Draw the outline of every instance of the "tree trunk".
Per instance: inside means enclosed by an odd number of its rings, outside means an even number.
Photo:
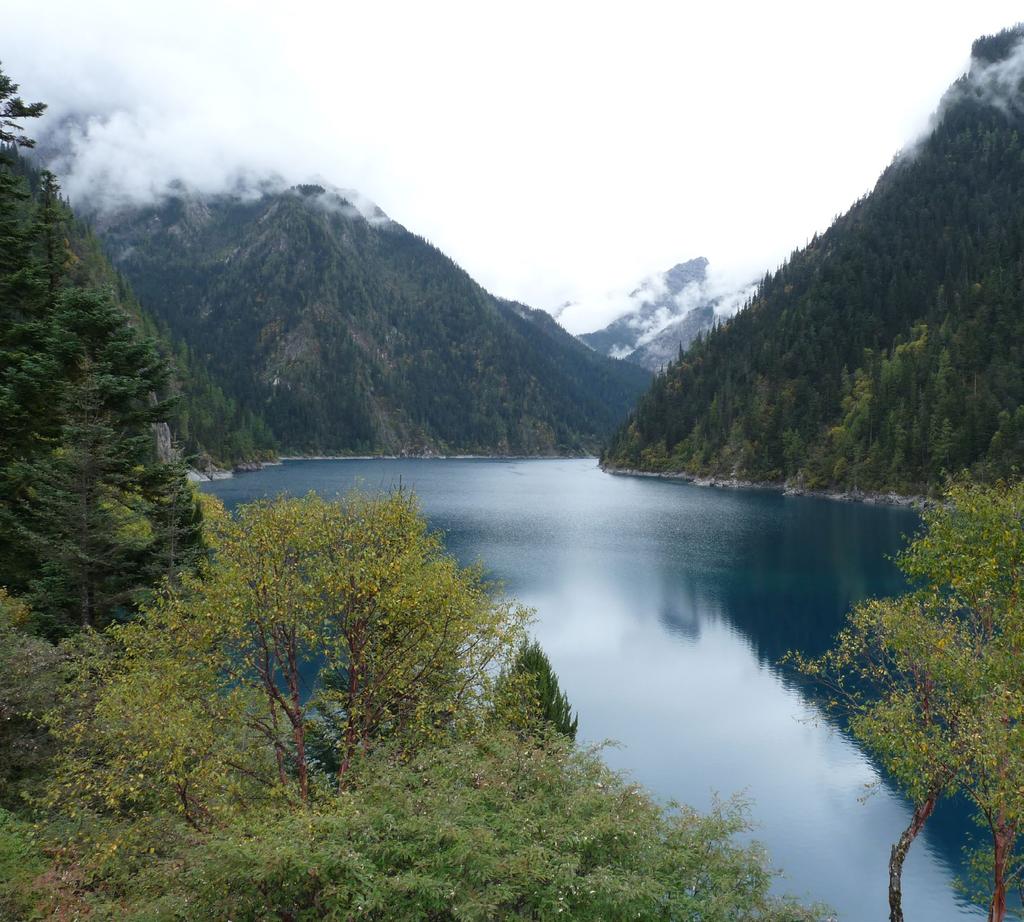
[[[931,792],[923,801],[915,806],[910,824],[903,832],[897,842],[892,846],[889,864],[889,922],[905,922],[902,907],[902,890],[901,879],[904,860],[913,842],[934,810],[938,797],[938,792]]]
[[[1002,827],[993,830],[993,894],[988,917],[988,922],[1003,922],[1006,911],[1006,882],[1005,877],[1007,864],[1009,860],[1015,836],[1012,828]]]
[[[346,726],[344,735],[345,747],[339,766],[337,776],[338,792],[345,790],[345,778],[356,750],[358,742],[358,734],[355,715],[361,690],[360,685],[361,677],[358,659],[361,652],[361,644],[354,644],[349,642],[350,655],[347,698],[346,703]]]
[[[308,773],[304,737],[304,723],[300,717],[293,725],[293,737],[296,748],[296,762],[299,779],[300,795],[303,803],[308,802]]]
[[[80,606],[81,614],[81,627],[88,628],[92,626],[92,616],[93,610],[91,586],[87,573],[83,578],[83,583],[80,593],[81,602]]]

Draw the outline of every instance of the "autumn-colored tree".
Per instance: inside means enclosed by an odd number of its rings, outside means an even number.
[[[413,496],[398,493],[377,498],[354,494],[340,501],[282,498],[241,507],[234,518],[207,503],[206,521],[214,558],[167,588],[137,622],[114,628],[88,642],[97,648],[78,661],[64,708],[51,717],[65,754],[54,781],[55,800],[80,803],[95,798],[91,808],[127,813],[160,809],[176,811],[197,828],[263,792],[310,801],[313,765],[308,743],[311,726],[332,742],[339,785],[357,752],[367,752],[384,737],[406,746],[474,724],[488,706],[494,678],[521,641],[527,610],[495,597],[477,569],[462,569],[427,529]]]
[[[847,713],[853,733],[870,748],[911,799],[915,807],[910,824],[893,847],[890,860],[890,920],[902,920],[900,876],[907,851],[942,796],[959,789],[974,803],[992,838],[990,920],[1000,922],[1006,913],[1007,873],[1024,812],[1024,485],[987,487],[954,485],[943,504],[925,513],[925,529],[897,560],[915,589],[900,598],[868,601],[856,607],[832,651],[817,661],[796,660],[803,670],[824,683],[832,691],[831,704]]]

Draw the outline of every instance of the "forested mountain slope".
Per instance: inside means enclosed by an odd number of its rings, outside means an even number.
[[[77,218],[65,202],[56,205],[60,210],[68,255],[65,270],[69,284],[106,290],[144,336],[150,337],[168,363],[168,385],[174,398],[167,406],[166,415],[177,449],[187,456],[207,458],[224,465],[274,456],[275,446],[273,435],[257,413],[243,409],[222,390],[189,348],[140,304],[126,280],[110,263],[87,223]],[[27,192],[37,200],[42,194],[43,174],[29,161],[10,149],[4,151],[8,171],[23,180]]]
[[[697,343],[655,383],[605,449],[606,467],[716,474],[769,481],[792,479],[810,486],[914,491],[931,487],[966,467],[983,479],[1007,475],[1024,461],[1024,268],[1024,95],[1021,90],[1024,30],[1020,27],[975,42],[971,69],[944,96],[931,134],[891,163],[872,192],[763,282],[751,305]]]
[[[266,420],[283,450],[304,453],[387,452],[578,453],[596,449],[625,415],[651,379],[644,370],[594,354],[539,312],[492,297],[446,256],[375,209],[359,209],[339,193],[310,185],[251,196],[202,198],[183,191],[155,206],[99,217],[95,225],[117,267],[128,277],[140,298],[192,352],[237,403]]]

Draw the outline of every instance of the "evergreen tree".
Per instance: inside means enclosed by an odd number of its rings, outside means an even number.
[[[156,397],[168,391],[168,367],[151,340],[139,334],[112,293],[91,287],[70,275],[68,241],[69,214],[52,173],[31,174],[9,148],[0,163],[0,584],[32,599],[37,629],[54,637],[75,626],[97,626],[131,607],[141,593],[162,578],[173,578],[196,554],[200,545],[198,512],[182,465],[156,457],[153,426],[167,417],[171,404]],[[0,72],[0,135],[12,147],[32,145],[14,119],[38,116],[41,104],[26,105],[14,95],[17,88]],[[38,204],[30,193],[28,178],[37,179]]]
[[[81,626],[94,626],[130,600],[150,581],[147,557],[155,538],[140,474],[154,464],[151,423],[163,418],[165,406],[150,402],[150,395],[163,387],[166,370],[150,343],[139,340],[111,299],[98,292],[69,289],[59,295],[57,306],[61,332],[74,354],[71,376],[63,388],[57,448],[40,456],[15,463],[14,472],[29,497],[25,514],[16,521],[19,534],[34,550],[41,569],[28,581],[34,609],[60,621],[76,612]]]
[[[22,120],[41,116],[46,107],[42,102],[26,103],[17,94],[20,87],[0,69],[0,145],[12,145],[22,147],[34,147],[34,140],[23,134],[23,126],[19,124]]]
[[[578,725],[578,715],[573,715],[567,696],[560,688],[557,676],[548,657],[538,642],[534,640],[523,644],[512,666],[502,683],[507,691],[513,689],[526,696],[527,700],[521,709],[530,716],[539,718],[570,739],[575,739]]]

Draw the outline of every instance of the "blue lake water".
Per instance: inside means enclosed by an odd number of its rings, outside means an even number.
[[[852,601],[900,591],[902,580],[888,558],[919,525],[915,512],[756,491],[718,490],[665,481],[605,475],[592,460],[350,460],[293,462],[203,486],[230,505],[280,493],[336,495],[357,486],[373,492],[401,485],[417,492],[431,526],[444,531],[449,549],[464,562],[480,560],[507,591],[537,611],[535,629],[580,717],[581,741],[616,740],[605,760],[647,786],[659,797],[706,807],[716,795],[748,797],[759,838],[785,873],[777,889],[832,904],[843,922],[874,922],[885,918],[888,849],[909,820],[909,808],[855,743],[819,712],[806,692],[777,662],[790,648],[816,654],[827,648]],[[904,875],[905,911],[911,921],[985,918],[954,891],[965,822],[962,809],[942,805],[909,856]]]

